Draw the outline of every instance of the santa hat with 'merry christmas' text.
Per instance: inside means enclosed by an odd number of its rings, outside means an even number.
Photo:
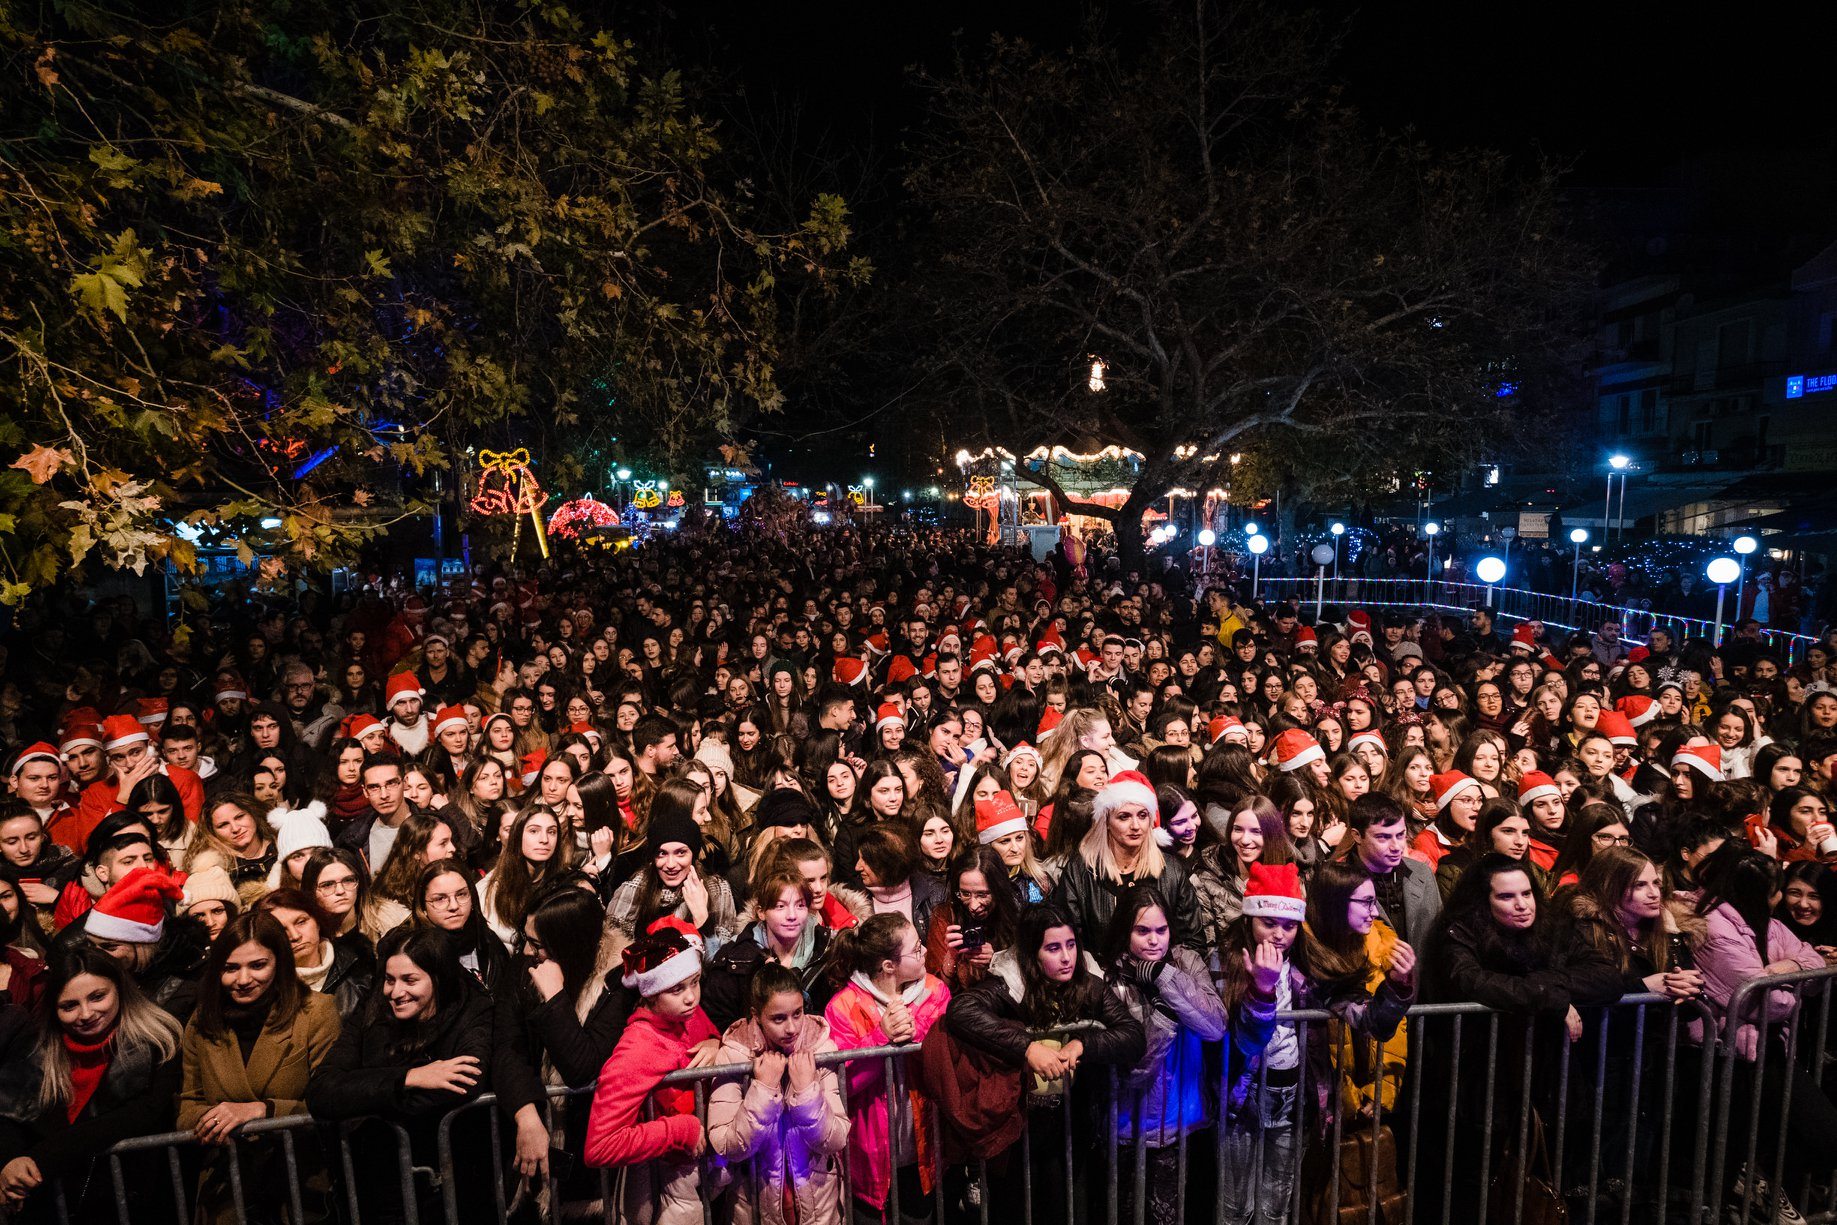
[[[1251,865],[1246,879],[1242,911],[1245,916],[1304,921],[1307,914],[1297,864],[1270,865],[1258,862]]]

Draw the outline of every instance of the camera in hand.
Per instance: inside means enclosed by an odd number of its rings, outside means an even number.
[[[984,924],[978,921],[960,925],[961,947],[966,950],[979,949],[987,943]]]

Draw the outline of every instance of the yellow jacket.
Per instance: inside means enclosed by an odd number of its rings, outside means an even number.
[[[1407,1021],[1400,1021],[1394,1033],[1380,1044],[1367,1034],[1354,1032],[1355,1027],[1340,1019],[1330,1022],[1331,1056],[1340,1080],[1341,1106],[1350,1118],[1366,1111],[1376,1094],[1381,1093],[1383,1110],[1388,1114],[1394,1107],[1407,1062],[1408,1048]],[[1367,934],[1366,953],[1372,967],[1365,989],[1375,996],[1382,990],[1395,991],[1386,984],[1391,952],[1400,940],[1393,929],[1379,919]]]

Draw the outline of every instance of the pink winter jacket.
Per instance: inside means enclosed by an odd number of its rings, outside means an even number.
[[[703,1126],[694,1111],[694,1093],[689,1086],[660,1087],[661,1078],[686,1067],[692,1046],[719,1035],[699,1007],[687,1020],[668,1020],[641,1006],[633,1011],[618,1044],[600,1072],[590,1112],[584,1149],[586,1164],[596,1167],[633,1165],[669,1156],[684,1158],[693,1148]],[[639,1120],[646,1097],[655,1098],[658,1117],[650,1121]]]
[[[1766,974],[1751,928],[1732,907],[1723,902],[1706,914],[1707,932],[1695,951],[1695,963],[1705,980],[1706,998],[1721,1017],[1741,982]],[[1770,1026],[1788,1020],[1797,1006],[1797,988],[1778,988],[1749,995],[1747,1008],[1734,1036],[1724,1034],[1742,1060],[1756,1059],[1761,1038],[1760,1025],[1764,1006],[1764,1023]],[[1768,956],[1773,961],[1788,960],[1805,969],[1820,969],[1826,964],[1815,948],[1798,938],[1782,922],[1771,919],[1767,935]],[[1701,1041],[1701,1022],[1691,1025],[1692,1040]]]
[[[848,1157],[852,1196],[876,1207],[884,1207],[889,1197],[892,1177],[891,1136],[884,1060],[872,1059],[848,1064],[849,1100],[853,1114]],[[843,1051],[890,1045],[882,1024],[883,1008],[875,996],[852,981],[832,998],[825,1012],[835,1047]],[[933,1025],[943,1017],[951,995],[948,985],[934,975],[926,974],[924,995],[910,1008],[916,1031],[911,1047],[915,1053]],[[913,1121],[921,1181],[930,1190],[930,1135],[921,1115],[922,1099],[910,1091],[906,1117]],[[911,1086],[910,1074],[903,1083]]]
[[[785,1225],[784,1188],[789,1184],[794,1195],[796,1225],[838,1225],[842,1218],[837,1157],[846,1147],[849,1131],[835,1067],[819,1067],[816,1081],[801,1094],[793,1094],[787,1081],[769,1089],[751,1077],[722,1081],[708,1100],[709,1147],[731,1167],[736,1188],[733,1225]],[[722,1064],[751,1063],[766,1047],[757,1021],[745,1017],[726,1030],[718,1062]],[[806,1014],[794,1045],[794,1052],[819,1055],[837,1050],[823,1018]]]

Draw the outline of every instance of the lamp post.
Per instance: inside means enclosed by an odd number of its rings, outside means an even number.
[[[1254,602],[1257,598],[1260,581],[1260,558],[1269,548],[1269,539],[1259,532],[1253,532],[1248,538],[1248,547],[1253,557],[1253,581],[1252,598]]]
[[[1197,535],[1197,542],[1202,551],[1201,568],[1203,573],[1210,573],[1211,551],[1216,543],[1217,536],[1214,530],[1208,527],[1200,531]]]
[[[1742,615],[1742,606],[1745,593],[1745,564],[1747,556],[1755,552],[1758,547],[1758,542],[1752,535],[1744,535],[1737,538],[1733,543],[1734,550],[1738,556],[1741,569],[1738,585],[1736,615],[1739,621]]]
[[[1422,531],[1429,541],[1428,556],[1428,564],[1426,574],[1427,581],[1432,585],[1434,578],[1435,546],[1436,538],[1440,530],[1440,525],[1436,522],[1431,520],[1423,525]]]
[[[1588,532],[1584,529],[1579,527],[1572,530],[1569,537],[1574,547],[1574,558],[1572,566],[1572,593],[1571,598],[1572,606],[1578,597],[1579,585],[1579,564],[1582,547],[1588,539]]]
[[[1622,511],[1624,507],[1625,472],[1632,460],[1624,454],[1617,453],[1609,458],[1609,470],[1604,501],[1604,540],[1609,538],[1611,527],[1612,503],[1614,478],[1618,473],[1622,479]]]
[[[1336,558],[1337,550],[1332,546],[1323,543],[1315,546],[1310,553],[1317,566],[1316,625],[1320,621],[1324,604],[1324,584],[1327,567]]]
[[[1709,562],[1705,571],[1707,579],[1718,586],[1718,596],[1714,630],[1711,643],[1712,649],[1719,643],[1722,631],[1726,586],[1739,580],[1742,572],[1741,563],[1730,557],[1716,557]]]
[[[1333,538],[1333,549],[1332,576],[1337,584],[1337,570],[1340,540],[1346,532],[1346,526],[1343,522],[1335,521],[1330,526],[1330,532]]]
[[[1493,586],[1504,578],[1507,568],[1504,560],[1496,556],[1485,556],[1476,563],[1475,574],[1488,588],[1486,604],[1489,611],[1493,609]]]

